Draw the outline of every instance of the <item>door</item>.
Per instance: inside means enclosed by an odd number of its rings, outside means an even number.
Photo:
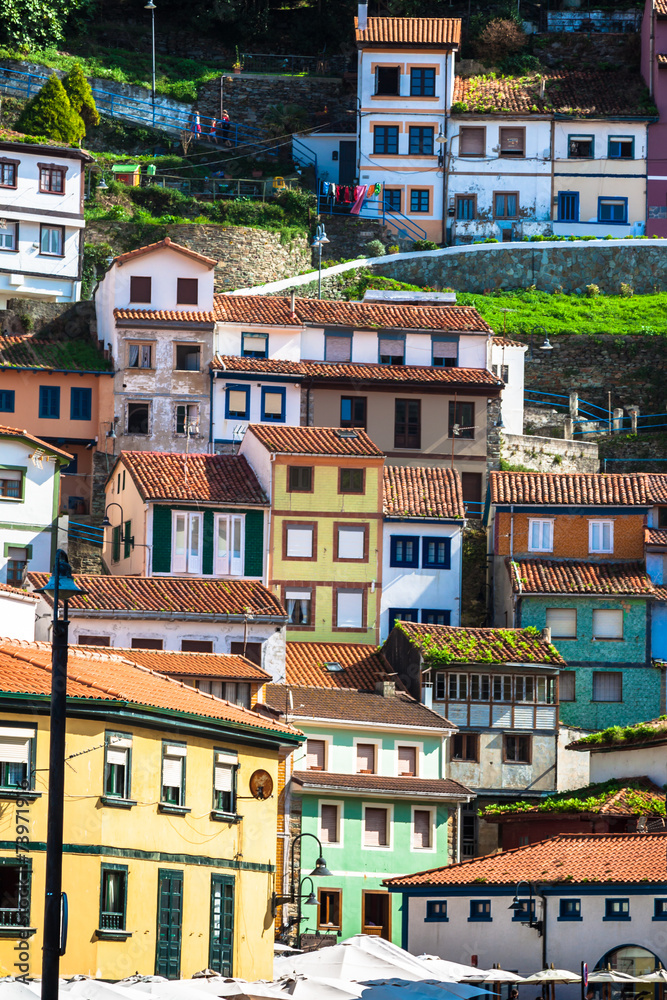
[[[183,903],[183,872],[160,869],[158,873],[158,912],[155,974],[171,979],[179,979],[181,950]]]
[[[467,516],[472,517],[480,518],[482,513],[482,477],[481,473],[462,472],[461,476],[462,486],[462,493]]]
[[[379,936],[387,940],[391,940],[391,928],[389,894],[385,892],[375,891],[362,891],[362,933]]]
[[[233,959],[234,919],[234,897],[235,881],[233,876],[212,875],[211,890],[210,933],[209,956],[209,968],[222,975],[228,977],[232,977]]]
[[[351,185],[354,181],[356,174],[356,141],[341,141],[339,145],[339,178],[338,183],[342,185]]]

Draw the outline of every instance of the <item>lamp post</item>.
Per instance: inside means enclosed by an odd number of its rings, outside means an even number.
[[[153,0],[148,0],[143,9],[151,10],[152,47],[152,120],[153,126],[155,126],[155,108],[156,86],[156,72],[155,49],[155,12],[156,6]]]
[[[61,916],[62,896],[62,870],[65,750],[66,729],[68,640],[68,602],[73,596],[86,593],[73,580],[72,571],[65,552],[58,548],[52,574],[47,584],[36,592],[51,595],[53,602],[52,664],[50,723],[49,790],[48,801],[44,920],[41,1000],[58,1000],[59,988],[59,958],[65,951],[67,926],[65,919],[61,928]],[[62,617],[59,617],[59,600],[63,603]]]
[[[302,889],[304,883],[310,879],[311,889],[303,905],[318,905],[314,892],[312,877],[327,877],[332,875],[327,866],[322,854],[322,844],[317,836],[308,832],[303,832],[295,837],[292,842],[290,856],[291,873],[290,878],[290,892],[288,896],[281,896],[274,892],[271,899],[272,915],[275,917],[278,906],[285,903],[297,903],[297,949],[301,944],[301,930],[300,926],[303,894]],[[298,881],[298,893],[297,889],[297,879],[295,879],[295,846],[305,837],[311,837],[317,841],[319,852],[315,868],[309,875]]]
[[[322,247],[330,242],[326,234],[324,224],[318,224],[313,242],[310,247],[319,251],[318,274],[318,299],[322,298],[321,292],[322,272]]]
[[[533,883],[525,880],[522,880],[517,883],[513,900],[508,909],[517,912],[523,912],[524,906],[519,897],[519,890],[521,885],[526,885],[529,891],[528,906],[528,926],[537,930],[539,936],[542,936],[543,928],[543,920],[534,920],[533,909]]]
[[[134,536],[125,536],[123,529],[124,522],[124,514],[122,506],[116,502],[112,502],[105,507],[105,511],[102,523],[102,528],[110,527],[112,526],[107,513],[111,507],[118,507],[121,514],[121,521],[120,526],[121,530],[120,543],[123,544],[127,541],[133,549],[135,546]]]
[[[529,357],[533,359],[533,340],[536,332],[544,336],[544,341],[540,346],[540,350],[548,351],[553,350],[553,345],[550,344],[547,332],[545,326],[536,325],[531,328],[530,339]]]

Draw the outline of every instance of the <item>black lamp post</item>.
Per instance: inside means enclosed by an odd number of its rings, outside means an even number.
[[[104,528],[112,526],[107,512],[112,507],[118,507],[121,515],[121,521],[120,525],[121,531],[120,543],[123,544],[127,541],[133,549],[135,546],[134,536],[125,536],[124,531],[124,514],[122,506],[116,502],[112,502],[105,507],[105,513],[102,522],[102,527]]]
[[[537,930],[540,937],[542,935],[543,927],[543,920],[534,920],[533,905],[534,901],[533,896],[533,884],[525,880],[522,880],[517,883],[513,900],[508,908],[516,913],[524,911],[524,904],[519,898],[519,890],[521,885],[526,885],[529,891],[528,904],[528,920],[526,922],[528,926]]]
[[[322,280],[322,246],[330,242],[326,234],[324,224],[318,224],[313,242],[310,247],[319,251],[318,268],[318,299],[322,299],[322,288],[321,284]]]
[[[65,951],[67,929],[65,920],[61,922],[63,824],[67,689],[68,637],[68,601],[75,596],[86,592],[73,581],[72,571],[65,552],[58,548],[52,574],[47,584],[35,592],[51,595],[53,602],[52,664],[50,720],[50,743],[44,922],[41,996],[43,1000],[58,1000],[59,982],[59,958]],[[59,601],[63,604],[62,616],[59,617]]]
[[[290,856],[291,860],[290,891],[289,896],[280,896],[274,892],[272,896],[272,915],[275,917],[278,906],[285,903],[297,903],[297,949],[301,944],[301,930],[300,926],[301,920],[302,900],[306,894],[302,893],[303,884],[310,880],[311,888],[304,905],[317,905],[317,900],[314,893],[312,878],[320,876],[325,877],[333,875],[327,867],[322,854],[322,844],[317,836],[308,832],[303,832],[295,837],[292,842]],[[318,844],[319,853],[314,870],[307,876],[298,880],[298,892],[297,888],[297,878],[295,878],[295,846],[305,837],[312,837]]]
[[[155,12],[156,6],[153,0],[149,0],[144,6],[144,9],[150,10],[151,14],[152,42],[152,121],[154,127],[155,125],[155,108],[156,86],[156,69],[155,46]]]

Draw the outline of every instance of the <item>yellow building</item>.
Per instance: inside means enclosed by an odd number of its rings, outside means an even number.
[[[383,478],[384,454],[361,429],[281,426],[250,424],[240,449],[271,500],[271,515],[268,550],[268,584],[288,612],[288,638],[296,640],[379,643],[382,544]]]
[[[111,651],[71,647],[69,654],[64,823],[63,887],[69,902],[69,936],[60,972],[118,980],[136,972],[184,978],[206,967],[251,980],[272,975],[274,931],[270,904],[275,885],[277,812],[278,763],[301,742],[300,732],[137,665],[130,650]],[[0,850],[0,961],[2,974],[37,976],[41,971],[49,754],[50,644],[0,642],[0,798],[3,802]],[[183,654],[160,654],[175,660]]]

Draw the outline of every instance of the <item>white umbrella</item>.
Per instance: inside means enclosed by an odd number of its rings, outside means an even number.
[[[547,968],[528,977],[524,978],[523,983],[558,983],[571,984],[581,982],[581,977],[575,973],[565,970]]]
[[[298,976],[290,995],[298,1000],[358,1000],[366,988],[356,983],[319,977],[304,977]]]
[[[131,998],[143,998],[143,994],[129,987],[118,987],[108,983],[86,978],[77,978],[61,986],[58,994],[64,994],[68,998],[77,998],[77,1000],[118,1000],[118,996],[124,996],[131,1000]]]
[[[20,982],[9,980],[4,980],[0,985],[0,1000],[35,1000],[35,992],[26,985]]]
[[[634,977],[626,973],[610,969],[596,970],[589,974],[588,981],[595,983],[622,983],[642,981],[642,977]]]
[[[427,954],[417,956],[418,960],[424,962],[430,971],[431,970],[438,975],[436,976],[444,981],[461,982],[463,977],[479,971],[474,967],[443,959],[437,956]]]
[[[660,968],[649,974],[638,977],[637,981],[659,983],[667,983],[667,970]]]
[[[463,976],[461,980],[462,983],[471,982],[498,983],[508,983],[525,982],[524,978],[508,970],[498,968],[487,970],[478,970],[476,973]]]
[[[419,962],[406,952],[402,952],[404,959],[394,956],[373,954],[356,944],[356,937],[347,942],[307,953],[274,959],[274,975],[278,978],[286,974],[302,974],[307,976],[360,982],[392,976],[417,981],[435,977]]]

